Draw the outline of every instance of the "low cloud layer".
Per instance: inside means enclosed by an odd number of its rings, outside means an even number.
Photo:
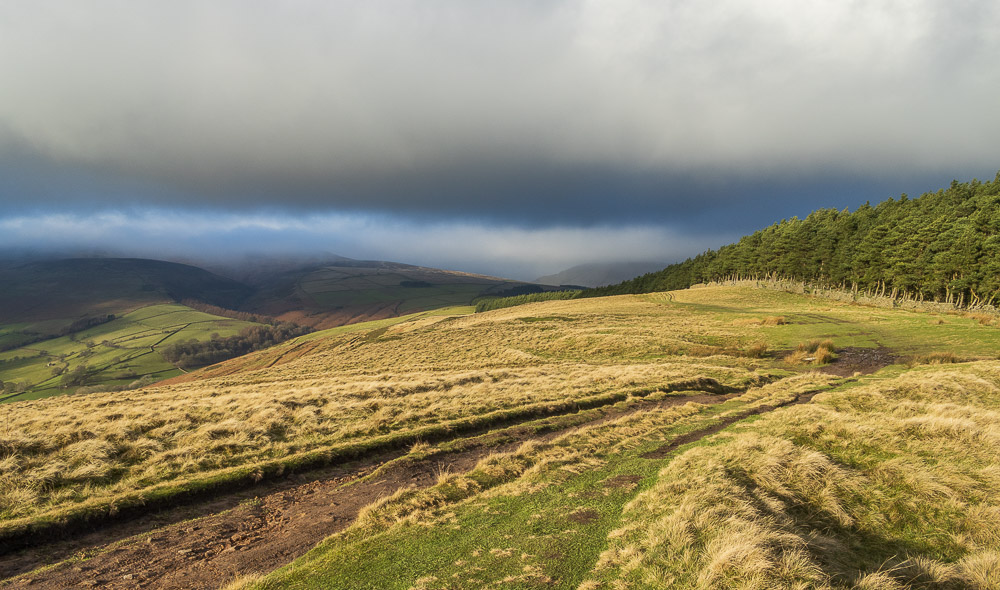
[[[710,187],[714,176],[734,187],[767,179],[844,176],[858,179],[995,169],[998,164],[1000,5],[988,1],[902,0],[874,3],[723,0],[709,4],[676,1],[568,2],[465,2],[436,0],[377,2],[61,2],[40,0],[0,6],[0,71],[4,72],[4,97],[0,101],[1,207],[23,207],[26,194],[50,204],[157,204],[426,212],[435,214],[557,220],[563,210],[583,221],[618,216],[667,218],[695,194],[710,207],[726,200]]]
[[[181,259],[210,263],[238,260],[249,254],[275,256],[328,253],[363,259],[382,259],[528,280],[586,262],[615,262],[625,260],[651,260],[666,261],[682,258],[734,236],[714,234],[689,235],[647,225],[579,228],[553,227],[530,229],[514,226],[445,222],[427,224],[396,217],[330,214],[299,216],[279,214],[240,214],[147,210],[126,212],[109,211],[86,215],[51,214],[10,216],[0,220],[0,250],[13,251],[124,255]]]
[[[874,3],[784,0],[693,2],[683,0],[561,1],[390,0],[385,2],[120,1],[35,0],[0,4],[0,229],[6,246],[49,247],[56,243],[150,254],[183,255],[205,249],[235,253],[252,246],[274,250],[327,250],[349,256],[392,259],[528,277],[589,261],[681,258],[777,220],[825,206],[841,208],[946,186],[951,179],[991,178],[1000,166],[1000,67],[1000,4],[986,0],[892,0]]]

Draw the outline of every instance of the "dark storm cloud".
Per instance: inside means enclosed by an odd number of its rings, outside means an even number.
[[[952,178],[971,170],[982,176],[998,168],[1000,69],[1000,8],[995,2],[927,0],[868,3],[768,1],[485,2],[447,1],[343,2],[50,2],[38,0],[0,6],[0,67],[5,81],[0,106],[0,204],[8,211],[29,206],[105,207],[126,204],[398,212],[539,223],[635,220],[682,222],[718,212],[762,211],[780,218],[797,190],[800,201],[834,178],[887,197],[897,179]]]

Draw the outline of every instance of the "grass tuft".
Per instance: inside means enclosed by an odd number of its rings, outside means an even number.
[[[910,366],[925,365],[931,365],[952,364],[962,362],[954,353],[948,352],[933,352],[931,353],[918,355],[914,356],[910,363]]]

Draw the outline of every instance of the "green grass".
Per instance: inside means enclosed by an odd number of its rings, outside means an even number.
[[[754,394],[713,406],[691,405],[622,418],[604,425],[592,426],[537,446],[486,460],[468,474],[445,477],[431,490],[401,494],[360,519],[357,525],[331,538],[300,559],[267,577],[258,588],[420,588],[427,588],[546,587],[576,588],[605,547],[608,534],[618,525],[624,505],[653,482],[664,460],[643,459],[642,454],[681,434],[712,425],[723,414],[743,409],[760,402]],[[500,473],[491,465],[509,466]]]
[[[931,350],[948,351],[964,357],[997,358],[1000,353],[1000,329],[959,314],[942,314],[896,309],[885,309],[836,302],[789,293],[741,288],[724,289],[698,289],[676,292],[671,301],[661,294],[644,295],[647,301],[695,313],[706,321],[734,325],[733,335],[745,340],[752,335],[766,341],[772,350],[789,350],[806,341],[830,338],[838,348],[851,347],[889,347],[898,355],[912,355]],[[786,324],[740,327],[741,322],[763,319],[768,316],[784,316]]]
[[[80,386],[124,386],[147,374],[162,379],[182,373],[163,358],[155,348],[190,339],[207,340],[213,333],[223,337],[236,334],[251,323],[214,316],[177,304],[155,304],[137,310],[100,325],[70,335],[52,338],[0,353],[0,378],[5,382],[23,383],[27,387],[23,393],[9,393],[0,397],[0,403],[48,397],[73,392]],[[54,368],[64,368],[67,372],[81,366],[91,367],[90,373],[82,385],[67,388],[63,387],[62,375],[53,375]],[[5,330],[19,330],[22,326],[5,326]]]

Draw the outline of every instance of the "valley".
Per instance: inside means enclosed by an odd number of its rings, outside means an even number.
[[[97,390],[123,390],[166,379],[226,357],[218,351],[206,350],[198,358],[196,346],[182,361],[167,348],[194,340],[204,349],[213,341],[236,337],[251,328],[273,332],[268,325],[295,324],[281,333],[295,333],[430,312],[453,306],[469,306],[482,297],[555,289],[517,281],[381,261],[359,261],[338,257],[325,262],[263,266],[240,282],[190,265],[143,259],[89,258],[40,261],[0,266],[0,403]]]

